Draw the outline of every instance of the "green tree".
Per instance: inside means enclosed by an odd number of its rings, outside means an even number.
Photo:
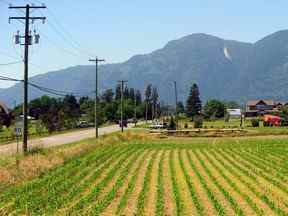
[[[101,98],[103,102],[104,101],[106,103],[112,103],[112,102],[114,98],[114,93],[112,89],[108,89],[102,94]]]
[[[94,121],[95,104],[95,100],[94,99],[86,98],[79,101],[80,105],[81,116],[82,120],[89,121],[87,122],[94,123],[95,119]]]
[[[155,119],[153,118],[157,117],[157,108],[159,97],[158,91],[156,87],[155,86],[152,90],[151,100],[152,102],[152,118]]]
[[[235,109],[240,108],[240,105],[235,101],[226,101],[224,102],[227,109]]]
[[[217,100],[213,99],[208,101],[207,102],[204,107],[204,117],[207,119],[216,118],[224,118],[225,114],[226,107],[224,102]]]
[[[81,115],[80,110],[80,106],[76,98],[72,95],[68,95],[64,97],[62,104],[62,109],[64,114],[65,122],[65,127],[68,128],[72,128],[76,127],[78,121]]]
[[[115,100],[120,100],[121,98],[121,84],[117,84],[115,91]]]
[[[47,127],[48,132],[51,133],[55,131],[59,131],[63,129],[64,127],[64,113],[58,100],[51,100],[51,104],[50,104],[48,112],[46,112],[40,115],[40,118],[45,127],[46,129]]]
[[[146,87],[145,94],[145,106],[146,104],[145,113],[145,117],[146,121],[149,119],[151,119],[151,112],[152,114],[151,110],[152,112],[151,105],[152,89],[152,84],[150,84]]]
[[[177,109],[178,113],[185,113],[185,109],[184,105],[182,101],[179,101],[177,105]]]
[[[130,92],[128,86],[126,85],[123,92],[123,97],[125,100],[130,98]]]
[[[123,119],[127,119],[135,117],[134,116],[134,105],[131,100],[124,100],[123,105]],[[121,105],[119,102],[117,113],[117,119],[120,119],[121,115]]]
[[[105,108],[104,106],[104,111],[106,118],[107,121],[115,121],[117,119],[116,116],[118,109],[118,103],[115,101],[114,101],[110,103],[106,103]]]
[[[134,88],[130,88],[129,91],[129,98],[134,101],[135,99],[135,92]]]
[[[140,91],[138,89],[136,92],[136,104],[138,107],[141,103],[142,105],[142,96]]]
[[[189,96],[187,100],[186,109],[186,114],[187,116],[192,118],[196,115],[199,115],[201,113],[202,105],[200,98],[200,94],[199,89],[197,85],[198,84],[193,84],[190,90],[190,92]]]

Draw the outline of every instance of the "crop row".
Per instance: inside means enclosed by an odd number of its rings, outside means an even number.
[[[210,147],[206,145],[179,145],[171,143],[160,145],[153,145],[144,143],[100,148],[90,153],[68,161],[64,164],[29,182],[11,189],[0,195],[0,215],[100,215],[112,211],[116,216],[125,214],[126,210],[135,215],[147,215],[150,211],[157,215],[165,215],[168,207],[173,207],[174,215],[183,215],[192,209],[199,216],[216,214],[221,215],[288,215],[288,194],[287,181],[288,165],[285,160],[288,152],[284,144],[280,143],[274,149],[272,144],[266,143],[258,146],[240,145],[229,146],[228,144],[220,148]],[[169,174],[169,178],[165,179],[165,171]],[[152,205],[152,209],[146,209]]]

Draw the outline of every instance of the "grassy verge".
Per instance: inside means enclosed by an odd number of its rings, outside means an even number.
[[[101,150],[105,146],[114,146],[123,145],[130,140],[139,139],[145,139],[141,134],[137,132],[133,133],[127,132],[123,134],[123,135],[117,132],[112,134],[103,136],[98,140],[93,138],[57,147],[46,149],[35,148],[30,151],[28,155],[1,156],[0,161],[0,191],[1,191],[12,185],[18,184],[24,181],[32,179],[44,173],[53,168],[64,164],[68,161],[87,153],[92,150],[99,148]]]

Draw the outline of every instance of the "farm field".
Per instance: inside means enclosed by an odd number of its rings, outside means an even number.
[[[288,215],[288,138],[262,138],[195,138],[193,139],[169,139],[135,140],[125,141],[117,145],[107,145],[79,157],[67,161],[64,165],[57,167],[52,170],[33,180],[3,191],[0,196],[0,215],[250,215]]]

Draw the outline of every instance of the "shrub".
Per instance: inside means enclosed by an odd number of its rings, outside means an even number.
[[[255,119],[251,119],[252,128],[253,127],[259,127],[260,123],[259,124],[259,119],[253,118]]]
[[[176,130],[176,123],[173,117],[171,115],[170,121],[168,126],[168,130]]]
[[[187,129],[188,129],[188,125],[189,124],[185,123],[184,128]]]
[[[194,119],[194,128],[202,128],[203,126],[203,117],[199,115],[197,116],[195,116]]]

